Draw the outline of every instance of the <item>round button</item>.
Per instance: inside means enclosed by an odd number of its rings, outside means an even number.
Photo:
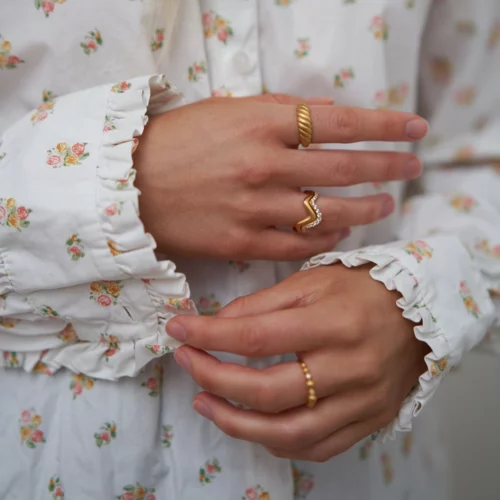
[[[240,73],[248,73],[253,70],[254,65],[251,60],[249,55],[243,51],[239,51],[233,56],[233,61],[235,69]]]

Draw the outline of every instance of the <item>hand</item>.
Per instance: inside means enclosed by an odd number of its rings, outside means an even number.
[[[426,368],[424,357],[429,350],[427,345],[417,340],[413,332],[414,324],[404,318],[396,303],[399,293],[388,291],[385,286],[369,277],[369,266],[349,269],[340,264],[296,273],[282,283],[233,302],[215,318],[179,316],[167,323],[167,332],[192,347],[182,346],[175,354],[176,360],[206,392],[197,395],[193,407],[230,436],[264,445],[276,456],[302,460],[323,461],[346,450],[365,437],[386,426],[394,419],[403,401]],[[281,363],[262,370],[222,362],[198,349],[228,352],[251,357],[269,356],[297,352],[307,365],[314,379],[319,400],[314,410],[305,407],[307,394],[304,376],[298,362]],[[225,400],[230,400],[250,408],[246,410],[232,405]]]
[[[339,230],[354,225],[371,223],[390,214],[395,206],[392,198],[385,194],[357,199],[320,197],[319,204],[324,216],[323,222],[307,234],[297,234],[275,228],[291,226],[307,215],[302,204],[305,196],[299,189],[303,186],[343,186],[366,182],[416,178],[421,173],[421,165],[414,155],[407,153],[384,152],[297,150],[298,132],[296,117],[296,104],[303,101],[298,97],[268,95],[253,99],[221,98],[209,99],[150,118],[133,159],[137,172],[136,186],[141,190],[140,205],[141,217],[147,229],[155,238],[160,250],[172,256],[219,258],[231,259],[298,260],[332,249],[340,237]],[[315,143],[342,143],[364,141],[409,141],[421,139],[427,131],[427,123],[413,114],[332,106],[329,99],[314,99],[310,101]]]

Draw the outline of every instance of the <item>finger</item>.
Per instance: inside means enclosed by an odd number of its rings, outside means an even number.
[[[285,94],[273,93],[256,96],[244,97],[239,99],[246,100],[250,100],[255,101],[282,104],[297,105],[305,102],[310,105],[332,105],[335,101],[330,97],[313,97],[305,99],[301,97]]]
[[[383,110],[373,110],[344,106],[330,106],[310,105],[313,128],[312,143],[351,143],[367,141],[401,142],[421,140],[426,134],[428,130],[428,125],[426,121],[412,113]],[[274,121],[283,140],[286,144],[296,146],[299,142],[299,136],[296,112],[296,106],[282,106],[271,111],[270,120]]]
[[[335,398],[329,398],[319,401],[313,410],[303,407],[284,412],[273,414],[266,414],[236,407],[223,399],[205,392],[197,395],[194,400],[193,406],[196,411],[207,418],[211,419],[224,433],[234,438],[261,444],[265,446],[281,450],[298,450],[309,447],[326,438],[336,431],[354,422],[356,418],[365,419],[365,405],[357,395],[348,394]]]
[[[330,233],[347,227],[370,224],[391,215],[395,208],[395,203],[391,195],[383,193],[371,196],[353,198],[319,197],[316,202],[322,214],[322,219],[318,227],[323,232]],[[272,223],[278,226],[291,226],[308,215],[303,204],[306,194],[294,192],[281,198],[278,205],[273,210],[269,207],[269,213],[272,213]],[[316,235],[316,229],[300,236],[304,236],[308,236]],[[271,204],[275,200],[268,200],[267,203]]]
[[[380,152],[369,151],[309,150],[286,150],[281,153],[273,168],[273,178],[280,183],[291,187],[302,186],[349,186],[369,182],[378,182],[415,179],[422,173],[422,166],[418,158],[414,154],[388,151]]]
[[[346,237],[346,233],[339,230],[321,234],[317,233],[306,236],[291,231],[279,230],[273,227],[269,227],[260,232],[256,240],[257,246],[252,250],[253,260],[261,260],[294,261],[307,259],[317,254],[333,250],[334,248],[341,239]],[[276,218],[269,218],[272,220],[262,221],[266,224],[270,224],[279,225]],[[298,217],[293,223],[283,224],[291,226],[300,219]],[[305,214],[299,217],[304,218]]]
[[[352,423],[333,433],[325,439],[311,446],[302,449],[294,450],[280,449],[269,447],[267,448],[270,453],[276,457],[294,460],[305,460],[315,462],[324,462],[332,458],[345,452],[364,439],[374,435],[380,427],[377,427],[376,420],[372,419],[367,421]]]
[[[172,337],[193,347],[209,351],[227,352],[249,357],[261,357],[314,350],[329,344],[336,331],[344,332],[349,330],[349,324],[344,324],[347,320],[341,316],[333,323],[332,319],[335,315],[331,309],[325,311],[323,307],[302,308],[282,310],[247,318],[226,318],[180,315],[174,317],[167,322],[166,331]]]
[[[304,375],[297,361],[282,363],[261,370],[232,363],[224,363],[203,351],[184,346],[176,350],[174,358],[182,368],[189,372],[193,379],[207,392],[264,413],[275,413],[303,406],[307,400],[308,389]],[[343,360],[341,356],[333,358],[331,350],[326,357],[318,350],[317,353],[309,353],[305,359],[315,385],[316,396],[320,399],[342,392],[354,390],[362,382],[355,371],[349,370],[353,360]]]

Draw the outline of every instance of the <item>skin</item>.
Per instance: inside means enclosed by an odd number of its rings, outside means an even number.
[[[321,461],[339,453],[390,422],[425,368],[426,346],[415,339],[413,328],[395,304],[397,296],[370,277],[368,268],[350,269],[335,265],[297,273],[281,283],[233,302],[215,318],[178,316],[169,321],[166,333],[188,344],[176,351],[175,359],[206,390],[194,400],[194,408],[232,437],[263,444],[276,456]],[[332,249],[350,226],[371,223],[392,213],[395,203],[389,195],[347,199],[323,196],[319,201],[324,221],[316,228],[302,235],[277,228],[290,227],[305,216],[301,186],[346,186],[367,182],[413,179],[422,173],[419,160],[411,153],[299,149],[295,106],[304,100],[294,96],[272,95],[242,99],[208,99],[150,119],[134,158],[139,189],[141,217],[147,230],[155,237],[159,250],[174,256],[243,260],[298,260]],[[336,106],[328,99],[316,98],[308,101],[313,119],[313,143],[354,143],[364,141],[418,141],[426,135],[427,123],[414,114]],[[303,374],[297,362],[279,364],[261,371],[218,361],[204,350],[228,352],[253,357],[299,353],[314,377],[319,403],[312,411],[305,407],[306,387]],[[233,406],[228,400],[244,405],[249,409]]]
[[[277,457],[316,461],[324,461],[346,450],[364,438],[389,424],[395,417],[403,401],[426,369],[424,358],[429,346],[417,340],[413,332],[414,324],[404,318],[396,304],[399,295],[370,277],[369,266],[348,269],[342,265],[332,265],[296,273],[281,283],[230,303],[216,318],[189,316],[177,316],[167,323],[167,333],[187,344],[176,351],[175,359],[205,391],[197,395],[194,401],[194,409],[213,422],[229,436],[261,444]],[[307,391],[302,370],[297,362],[281,363],[262,370],[219,361],[204,350],[234,353],[249,357],[271,356],[297,352],[307,365],[314,379],[319,402],[313,410],[306,408]],[[231,405],[228,400],[244,405],[247,409]]]
[[[256,98],[213,98],[188,105],[150,119],[133,160],[137,173],[136,184],[144,196],[140,196],[140,212],[147,231],[153,235],[160,251],[172,256],[243,260],[300,260],[333,248],[346,227],[374,222],[389,215],[394,210],[394,202],[388,194],[359,198],[320,197],[319,202],[324,218],[318,227],[305,234],[297,234],[276,227],[291,227],[305,216],[301,186],[346,186],[360,183],[413,179],[421,174],[421,163],[411,153],[316,150],[298,150],[298,133],[296,117],[296,105],[304,100],[291,96],[269,95]],[[427,133],[427,123],[416,115],[386,110],[370,110],[332,105],[331,99],[310,99],[314,143],[350,143],[362,141],[417,141]]]

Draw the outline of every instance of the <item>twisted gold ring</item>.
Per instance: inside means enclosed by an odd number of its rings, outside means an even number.
[[[306,380],[306,385],[308,392],[306,403],[307,408],[312,409],[316,406],[317,402],[317,397],[315,389],[315,383],[309,370],[306,364],[300,359],[298,361],[303,372]]]
[[[313,131],[311,115],[309,107],[305,104],[299,104],[297,107],[297,118],[299,133],[300,140],[300,144],[306,149],[311,143],[312,139],[312,131]]]
[[[305,207],[308,214],[307,217],[301,220],[295,224],[294,229],[297,232],[303,232],[319,225],[322,220],[322,214],[316,202],[318,198],[318,193],[311,191],[306,191],[303,193],[307,195],[303,202]]]

